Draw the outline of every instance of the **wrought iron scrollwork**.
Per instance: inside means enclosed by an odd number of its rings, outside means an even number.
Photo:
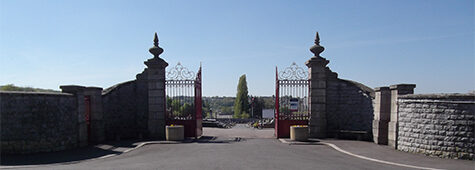
[[[294,62],[290,66],[284,69],[279,75],[279,79],[284,80],[299,80],[306,79],[308,78],[308,74],[304,69],[300,67]]]
[[[188,68],[184,67],[179,61],[176,66],[172,68],[167,72],[166,77],[167,80],[193,80],[194,78],[194,73],[193,71],[189,71]]]

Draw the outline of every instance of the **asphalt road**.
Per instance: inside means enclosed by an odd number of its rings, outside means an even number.
[[[205,137],[198,142],[174,144],[155,144],[147,145],[132,151],[117,156],[101,159],[80,162],[75,164],[34,167],[36,169],[194,169],[261,169],[410,169],[408,168],[374,162],[358,158],[339,152],[332,148],[325,145],[293,145],[285,144],[272,137],[273,129],[260,130],[247,128],[241,125],[231,129],[204,128]]]

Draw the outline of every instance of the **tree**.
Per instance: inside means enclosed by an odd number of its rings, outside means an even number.
[[[239,80],[237,88],[237,92],[235,101],[234,106],[234,116],[232,117],[236,118],[249,117],[249,115],[245,116],[244,114],[245,114],[249,113],[249,109],[248,92],[246,77],[245,73],[244,75],[243,74],[239,79]]]
[[[264,107],[264,100],[260,97],[253,97],[253,104],[251,104],[253,109],[253,117],[256,118],[261,118],[262,116],[262,110]]]

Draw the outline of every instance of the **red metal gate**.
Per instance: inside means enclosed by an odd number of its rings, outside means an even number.
[[[166,87],[167,105],[167,117],[166,115],[167,125],[183,125],[185,128],[185,137],[198,137],[202,135],[202,110],[201,67],[201,65],[195,77],[193,72],[184,67],[179,63],[167,73]]]
[[[278,138],[286,138],[290,137],[290,126],[295,125],[308,125],[309,113],[308,101],[309,87],[308,73],[302,68],[297,66],[296,63],[292,63],[292,65],[284,70],[279,74],[277,67],[276,68],[276,77],[275,120],[275,136]]]

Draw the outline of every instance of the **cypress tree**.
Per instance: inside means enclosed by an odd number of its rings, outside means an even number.
[[[249,109],[248,92],[246,77],[245,73],[244,75],[243,75],[239,78],[239,82],[237,88],[237,92],[235,101],[234,106],[234,118],[238,118],[249,117],[249,115],[244,115],[249,113]]]

